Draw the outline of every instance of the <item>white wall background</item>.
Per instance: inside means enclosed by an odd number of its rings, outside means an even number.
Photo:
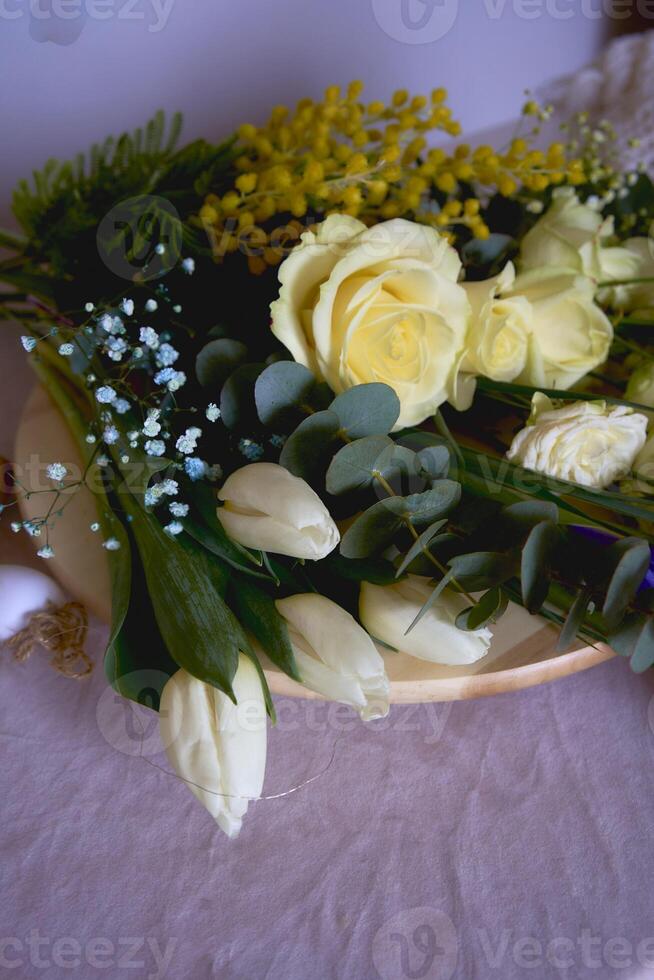
[[[0,221],[7,223],[11,188],[17,179],[52,156],[70,156],[96,139],[142,123],[157,107],[185,110],[185,136],[219,136],[241,121],[260,119],[269,105],[319,93],[328,84],[363,77],[370,98],[384,97],[401,84],[418,93],[444,83],[449,89],[454,110],[469,132],[513,117],[523,101],[523,89],[579,67],[595,55],[608,30],[598,11],[605,0],[501,0],[0,0],[0,130],[3,147],[0,162]]]

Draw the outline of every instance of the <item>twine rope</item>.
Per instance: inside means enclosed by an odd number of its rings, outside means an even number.
[[[94,665],[84,649],[88,631],[88,615],[84,606],[78,602],[69,602],[59,607],[50,601],[45,610],[32,614],[27,625],[7,641],[7,645],[13,652],[14,659],[19,662],[24,662],[41,646],[52,654],[50,661],[52,667],[66,677],[78,679],[90,675]]]

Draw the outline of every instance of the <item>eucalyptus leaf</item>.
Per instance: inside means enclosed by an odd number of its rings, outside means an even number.
[[[197,355],[195,367],[198,380],[203,387],[212,387],[218,390],[234,370],[246,361],[248,352],[247,347],[239,341],[226,338],[213,339],[203,347]]]
[[[417,557],[427,550],[429,544],[443,526],[447,523],[447,519],[441,519],[433,523],[419,535],[410,548],[402,561],[398,567],[396,573],[396,577],[400,577]]]
[[[634,612],[626,616],[622,621],[619,626],[609,632],[607,636],[607,642],[618,655],[625,657],[631,657],[638,639],[643,629],[646,617],[642,613]]]
[[[431,489],[418,494],[414,494],[403,498],[405,507],[404,513],[411,523],[418,526],[435,520],[448,513],[458,504],[461,494],[461,486],[452,480],[435,480]]]
[[[452,581],[454,576],[453,569],[449,569],[443,577],[437,584],[431,594],[421,608],[418,613],[405,632],[405,636],[415,627],[431,608],[442,593]]]
[[[654,665],[654,619],[648,617],[645,621],[644,625],[636,642],[630,661],[630,666],[635,673],[641,673],[648,669]]]
[[[473,631],[485,627],[490,623],[495,623],[506,611],[508,604],[508,598],[500,587],[495,587],[483,595],[476,604],[463,610],[456,618],[456,627],[468,631]]]
[[[513,556],[497,552],[475,552],[453,557],[448,563],[457,583],[471,591],[478,591],[491,588],[504,582],[513,577],[517,570],[516,561]]]
[[[402,497],[390,497],[375,504],[358,517],[348,529],[341,540],[340,551],[345,558],[366,558],[385,549],[391,542],[404,523],[405,504]]]
[[[394,390],[386,384],[374,382],[353,387],[338,395],[329,408],[338,416],[341,428],[348,438],[355,439],[375,435],[386,435],[393,429],[400,413],[400,401]]]
[[[604,618],[609,626],[615,626],[619,622],[636,593],[649,567],[651,556],[650,547],[646,541],[635,538],[627,538],[615,542],[607,551],[608,560],[618,558],[607,590],[602,611]]]
[[[547,596],[549,584],[551,563],[559,540],[559,533],[555,524],[547,520],[533,526],[521,551],[521,585],[523,604],[530,613],[536,613],[542,606]]]
[[[558,652],[562,652],[568,649],[577,636],[585,618],[592,595],[590,588],[584,586],[578,594],[570,607],[569,611],[559,636],[556,648]]]
[[[293,361],[279,361],[265,368],[256,380],[254,392],[258,416],[263,425],[274,427],[284,427],[297,413],[303,406],[306,415],[306,407],[315,383],[314,375],[304,366]]]
[[[262,364],[244,364],[236,369],[229,377],[223,386],[220,397],[221,418],[226,427],[230,429],[235,429],[239,426],[245,429],[258,423],[254,398],[254,392],[255,382],[262,370]]]
[[[337,416],[329,410],[324,410],[308,417],[298,426],[285,442],[280,455],[280,463],[295,475],[304,479],[314,487],[323,482],[328,463],[333,454],[335,445],[340,444],[339,434],[340,424]]]

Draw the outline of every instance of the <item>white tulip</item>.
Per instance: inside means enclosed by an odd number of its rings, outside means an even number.
[[[225,505],[218,508],[217,515],[228,536],[243,546],[304,559],[321,560],[332,552],[340,540],[339,531],[321,499],[305,481],[293,475],[281,465],[270,463],[253,463],[243,467],[229,476],[217,496]]]
[[[328,598],[317,594],[310,593],[296,595],[276,601],[277,609],[286,620],[299,672],[305,686],[329,699],[351,705],[357,709],[364,720],[384,717],[389,711],[389,683],[382,658],[370,637],[349,613]]]
[[[266,756],[266,711],[260,679],[252,662],[240,654],[238,667],[232,687],[238,703],[234,704],[226,695],[181,669],[172,676],[163,689],[160,706],[160,733],[170,764],[229,837],[235,837],[239,832],[250,800],[260,797],[263,785]]]
[[[434,586],[429,579],[414,575],[410,575],[391,586],[378,586],[364,581],[361,587],[359,609],[361,620],[368,631],[378,639],[400,651],[420,659],[441,664],[455,666],[474,663],[487,653],[492,637],[490,630],[484,628],[473,631],[460,630],[455,624],[456,616],[470,604],[465,597],[446,588],[417,624],[408,632],[409,627],[432,593]]]
[[[570,403],[556,410],[549,398],[541,393],[536,393],[532,400],[532,413],[528,425],[516,435],[507,454],[508,458],[533,471],[586,486],[603,488],[627,474],[646,440],[647,418],[625,406],[608,406],[602,401],[582,401]]]

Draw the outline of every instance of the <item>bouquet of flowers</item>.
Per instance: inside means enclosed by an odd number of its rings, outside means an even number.
[[[529,101],[514,139],[502,149],[456,143],[459,130],[440,88],[428,98],[397,91],[389,104],[363,101],[361,83],[329,87],[321,103],[303,99],[293,111],[277,106],[263,127],[246,124],[219,146],[200,139],[178,150],[179,117],[167,131],[161,112],[143,130],[108,141],[68,164],[51,161],[15,192],[14,210],[24,234],[1,233],[1,313],[22,325],[22,342],[38,375],[76,438],[84,466],[76,476],[62,460],[50,460],[42,519],[12,521],[13,530],[35,536],[41,558],[53,557],[49,534],[74,489],[92,486],[97,502],[97,543],[111,566],[113,619],[105,658],[107,680],[121,694],[158,710],[171,764],[230,836],[238,832],[249,801],[261,795],[266,753],[266,715],[275,716],[262,665],[267,659],[300,683],[373,719],[388,712],[389,686],[384,659],[397,651],[447,665],[474,663],[488,653],[492,626],[513,602],[557,625],[561,651],[576,641],[608,643],[639,672],[654,664],[654,583],[650,571],[654,442],[646,433],[654,402],[654,248],[647,234],[654,215],[654,186],[644,171],[622,173],[611,150],[611,125],[579,116],[563,127],[560,142],[537,148],[547,109]],[[145,670],[162,681],[146,690],[135,681]]]

